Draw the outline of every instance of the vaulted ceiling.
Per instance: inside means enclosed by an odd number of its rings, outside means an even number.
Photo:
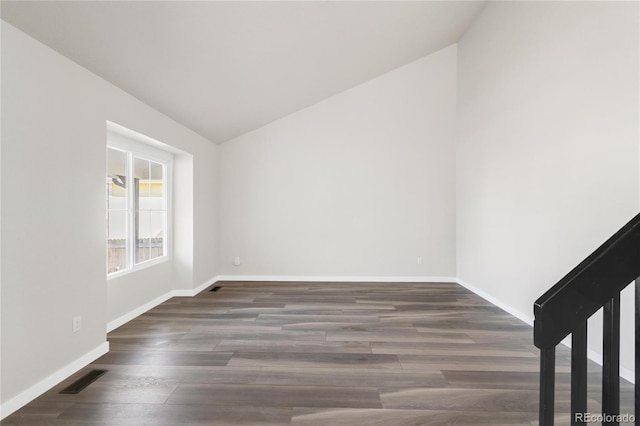
[[[1,9],[3,19],[144,102],[216,143],[226,141],[456,42],[481,10],[485,2],[473,1],[279,1],[3,1]]]

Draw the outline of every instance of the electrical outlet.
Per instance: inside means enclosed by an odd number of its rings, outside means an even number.
[[[73,318],[72,319],[72,332],[77,332],[81,329],[82,325],[82,323],[81,316],[77,316]]]
[[[236,256],[233,261],[233,265],[236,266],[240,266],[241,264],[241,258],[238,256]]]
[[[418,264],[416,265],[422,265],[423,262],[423,258],[421,257],[417,257],[416,263]]]

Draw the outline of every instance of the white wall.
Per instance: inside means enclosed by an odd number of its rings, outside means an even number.
[[[638,2],[495,2],[488,5],[458,45],[457,195],[457,270],[459,278],[531,319],[533,302],[639,211]],[[633,349],[624,341],[622,365],[628,370],[633,368]],[[590,345],[596,351],[602,341],[592,334]],[[623,314],[623,322],[634,322],[628,308]]]
[[[87,360],[105,349],[106,323],[176,288],[192,289],[215,276],[215,226],[216,146],[58,54],[2,21],[2,150],[1,287],[2,377],[0,401],[5,415],[64,372],[78,360]],[[104,176],[106,171],[106,120],[114,122],[180,149],[186,157],[192,156],[191,164],[178,168],[178,186],[191,180],[192,195],[181,198],[193,212],[182,217],[181,227],[191,233],[178,247],[192,248],[192,269],[185,274],[171,262],[114,280],[106,281]],[[82,331],[71,333],[71,318],[82,315]]]
[[[56,371],[105,346],[105,325],[172,290],[193,290],[218,274],[247,276],[450,277],[456,275],[509,308],[531,317],[532,302],[639,210],[638,91],[638,3],[499,2],[490,4],[459,44],[412,63],[218,147],[162,115],[3,22],[2,27],[2,81],[1,234],[2,382],[0,400],[5,408]],[[117,123],[182,150],[177,159],[174,228],[180,232],[174,243],[175,261],[107,282],[105,276],[104,195],[106,120]],[[83,330],[72,335],[70,321],[75,314],[83,317]],[[630,369],[630,348],[623,345],[623,365]],[[235,255],[243,258],[240,267],[231,266]],[[630,325],[631,317],[627,308],[622,322]],[[457,152],[453,141],[457,123]],[[456,122],[456,74],[458,115]]]
[[[218,253],[218,208],[217,175],[218,147],[212,144],[199,145],[198,151],[194,150],[193,165],[193,239],[192,243],[193,251],[193,281],[195,289],[211,282],[218,273],[217,265]],[[180,286],[179,280],[175,285]]]
[[[402,67],[224,144],[220,148],[219,183],[220,211],[220,273],[248,276],[338,276],[401,277],[454,276],[455,272],[455,183],[453,130],[455,115],[456,46],[452,46]],[[238,267],[231,265],[235,256],[241,256],[242,264]],[[424,263],[417,265],[417,257],[422,257]]]

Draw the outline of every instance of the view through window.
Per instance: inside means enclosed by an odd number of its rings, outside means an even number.
[[[106,182],[107,224],[107,274],[133,269],[136,265],[166,256],[167,214],[167,163],[151,159],[128,150],[109,146],[107,150],[108,165]]]

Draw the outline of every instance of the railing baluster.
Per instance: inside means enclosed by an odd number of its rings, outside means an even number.
[[[555,347],[548,349],[541,349],[540,372],[540,390],[539,413],[540,426],[553,426],[555,413],[554,404],[555,372]]]
[[[572,426],[579,425],[584,425],[583,415],[587,412],[587,324],[586,322],[572,333],[571,362],[571,422]]]
[[[535,346],[541,350],[540,373],[540,401],[539,426],[551,426],[554,422],[555,347],[572,334],[571,401],[572,426],[593,421],[594,417],[587,416],[585,399],[588,395],[587,374],[585,365],[586,323],[599,309],[604,309],[602,351],[602,410],[603,424],[619,425],[620,421],[631,416],[620,416],[620,399],[621,380],[620,376],[621,332],[621,293],[634,279],[634,323],[635,329],[633,346],[634,350],[635,372],[634,401],[632,409],[635,416],[635,425],[640,426],[640,212],[536,300],[533,305],[534,319],[533,341]],[[584,412],[585,416],[576,416]]]
[[[640,278],[635,279],[635,399],[635,425],[640,426],[640,353]]]
[[[620,386],[619,369],[620,335],[620,295],[619,293],[604,305],[604,316],[603,369],[603,379],[602,386],[603,394],[602,409],[604,415],[618,415],[620,408],[619,390]],[[605,424],[619,425],[619,422],[610,422]]]

